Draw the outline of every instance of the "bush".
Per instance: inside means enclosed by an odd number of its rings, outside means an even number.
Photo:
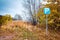
[[[0,16],[0,27],[5,24],[7,24],[8,21],[12,21],[12,17],[10,15],[6,15],[4,16]]]
[[[49,7],[51,10],[51,14],[48,15],[48,26],[53,29],[56,29],[54,30],[60,29],[60,12],[57,10],[59,10],[58,7],[60,5],[54,4],[48,4],[44,7]],[[36,13],[39,24],[45,24],[46,16],[44,15],[43,10],[45,8],[41,8],[38,13],[37,15]]]

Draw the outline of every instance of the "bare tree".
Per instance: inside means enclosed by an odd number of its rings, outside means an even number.
[[[36,6],[35,7],[36,3],[35,4],[36,0],[28,0],[24,1],[24,2],[23,6],[28,10],[30,15],[32,19],[31,21],[33,25],[36,25],[37,23],[36,18],[37,17],[33,16],[36,12],[35,8]]]

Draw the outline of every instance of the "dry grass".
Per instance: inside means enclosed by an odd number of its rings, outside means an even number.
[[[40,28],[36,26],[31,25],[29,22],[29,24],[26,22],[18,21],[15,21],[11,22],[6,25],[2,26],[2,28],[0,30],[0,40],[60,40],[60,32],[51,30],[49,28],[48,32],[48,35],[46,37],[46,32],[44,27],[40,27]]]

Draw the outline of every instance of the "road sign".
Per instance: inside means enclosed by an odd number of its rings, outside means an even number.
[[[44,13],[46,16],[46,35],[48,35],[48,14],[50,14],[50,8],[44,8]]]
[[[47,14],[45,15],[50,14],[50,8],[44,8],[44,14]]]

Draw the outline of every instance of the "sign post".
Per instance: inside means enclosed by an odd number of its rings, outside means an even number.
[[[44,13],[46,16],[46,35],[48,35],[48,16],[50,13],[50,8],[44,8]]]

